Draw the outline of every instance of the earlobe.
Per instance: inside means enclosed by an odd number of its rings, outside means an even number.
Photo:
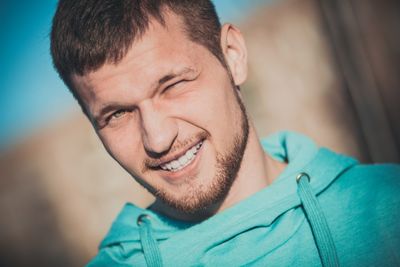
[[[244,83],[247,78],[247,50],[243,36],[238,28],[231,24],[224,24],[221,29],[221,45],[225,58],[234,80],[236,86],[238,86]]]

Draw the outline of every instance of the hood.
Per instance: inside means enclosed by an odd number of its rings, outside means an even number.
[[[358,162],[354,159],[334,153],[327,149],[318,147],[309,139],[299,134],[288,132],[281,132],[273,135],[261,141],[263,147],[267,153],[277,160],[288,163],[287,167],[271,185],[234,206],[200,223],[194,224],[179,222],[160,215],[151,211],[137,207],[131,203],[126,204],[112,226],[108,234],[100,246],[100,250],[115,246],[119,247],[124,259],[141,266],[146,266],[146,260],[142,248],[140,227],[137,223],[139,217],[144,214],[148,215],[151,221],[151,234],[156,244],[165,266],[173,265],[178,266],[206,265],[211,262],[214,254],[227,255],[234,252],[238,242],[252,244],[258,242],[261,234],[257,234],[258,229],[263,230],[262,237],[269,241],[263,245],[263,252],[272,251],[289,239],[306,219],[314,214],[304,216],[304,211],[297,209],[303,203],[322,193],[342,173]],[[305,183],[305,194],[299,186],[299,173],[306,174],[307,178],[311,177],[310,181]],[[259,253],[255,247],[246,253]],[[307,193],[312,190],[312,196],[308,198]],[[251,230],[252,234],[241,235]],[[313,213],[313,203],[311,203],[312,208],[309,212]],[[318,222],[319,217],[324,215],[316,214]],[[186,257],[181,256],[183,250]]]

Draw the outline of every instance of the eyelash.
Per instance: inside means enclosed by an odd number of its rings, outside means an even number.
[[[106,120],[107,124],[108,123],[112,120],[114,119],[118,119],[125,115],[125,114],[129,112],[128,110],[122,109],[120,110],[118,110],[110,115]],[[116,117],[115,115],[119,113],[123,113],[120,116]]]
[[[171,89],[177,85],[181,83],[187,81],[185,80],[179,80],[179,81],[172,83],[174,84],[169,85],[166,87],[165,88],[163,91],[164,92],[169,91],[167,90]]]

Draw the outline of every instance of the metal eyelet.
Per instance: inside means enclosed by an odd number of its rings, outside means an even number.
[[[307,173],[303,172],[301,173],[299,173],[296,178],[296,182],[299,183],[301,178],[304,176],[307,177],[309,183],[310,181],[310,177]]]
[[[137,219],[137,224],[140,225],[146,217],[147,220],[148,219],[152,218],[147,214],[141,214]]]

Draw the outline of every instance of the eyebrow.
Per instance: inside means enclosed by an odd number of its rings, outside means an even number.
[[[183,69],[177,71],[173,71],[165,75],[161,78],[158,81],[155,85],[151,86],[151,88],[155,88],[153,93],[152,94],[153,96],[160,86],[175,78],[186,74],[195,71],[193,68],[188,67],[184,67]],[[105,104],[100,109],[98,113],[93,116],[94,122],[97,125],[104,115],[113,110],[123,108],[125,105],[119,103],[113,102]]]

